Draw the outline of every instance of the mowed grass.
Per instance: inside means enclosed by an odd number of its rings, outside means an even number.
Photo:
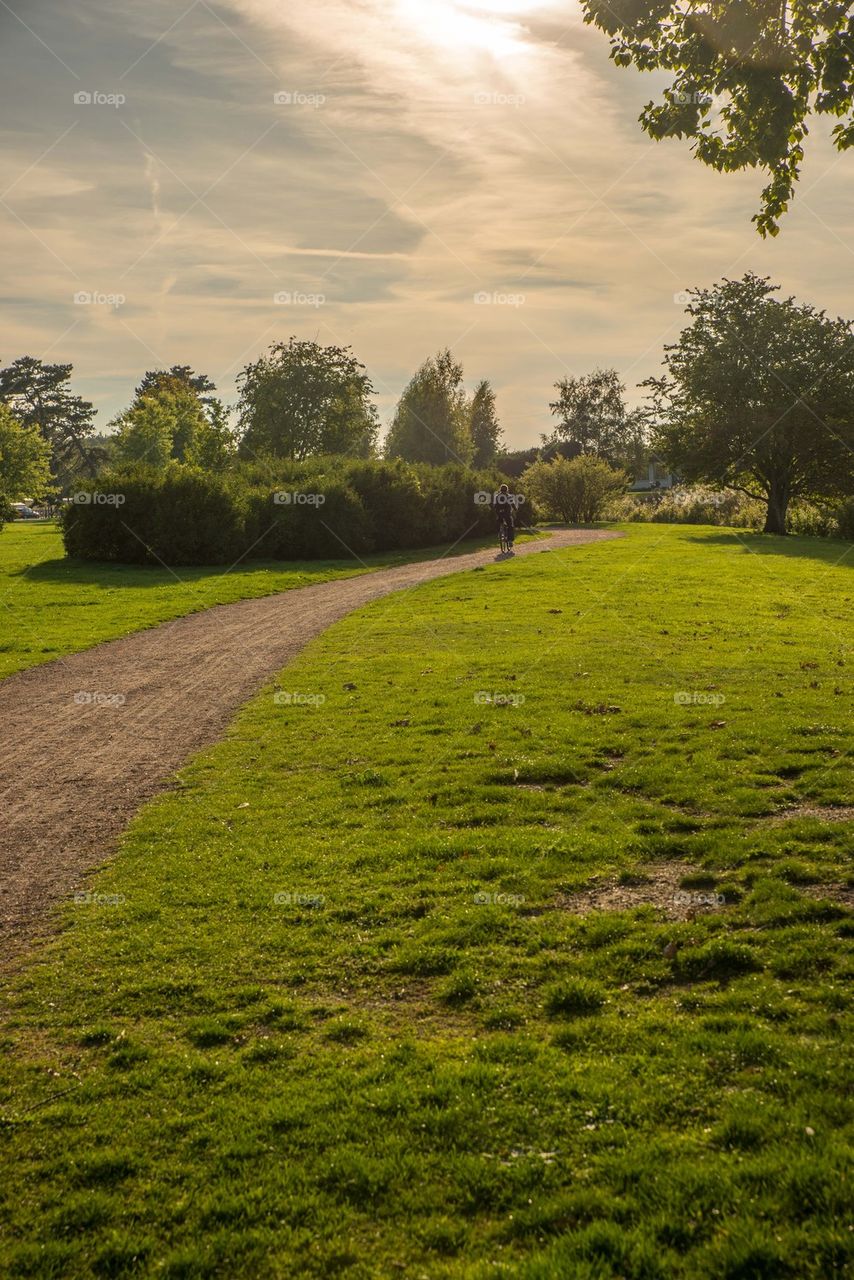
[[[243,561],[234,566],[130,566],[65,559],[60,532],[55,523],[14,523],[7,525],[0,533],[0,679],[17,671],[201,609],[358,574],[373,569],[437,556],[448,550],[442,547],[414,552],[391,552],[358,558],[348,557],[342,546],[342,560],[297,562]],[[451,553],[464,553],[490,543],[482,541],[461,542]]]
[[[622,540],[497,565],[384,599],[335,626],[308,649],[271,688],[242,712],[225,742],[193,761],[176,790],[140,813],[115,859],[85,886],[94,897],[66,908],[62,932],[7,986],[3,1075],[0,1271],[12,1276],[432,1277],[538,1280],[832,1280],[850,1273],[850,1069],[845,1047],[851,823],[808,811],[851,805],[851,577],[841,544],[765,539],[717,530],[637,526]],[[578,892],[615,880],[629,896],[622,910],[581,913]],[[674,891],[715,896],[711,905],[671,911]]]

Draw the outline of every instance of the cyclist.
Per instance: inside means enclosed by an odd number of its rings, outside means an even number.
[[[503,482],[495,495],[494,502],[499,533],[505,528],[510,551],[513,555],[513,544],[515,536],[515,497],[510,494],[508,485]]]

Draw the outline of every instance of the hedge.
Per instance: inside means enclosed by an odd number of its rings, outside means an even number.
[[[220,564],[249,559],[341,559],[377,551],[424,547],[495,533],[495,521],[490,505],[475,495],[494,493],[503,478],[495,471],[479,472],[460,466],[414,466],[401,461],[349,461],[334,458],[295,463],[276,461],[239,464],[219,475],[175,462],[162,470],[140,465],[105,471],[95,483],[81,488],[61,514],[66,554],[78,558],[129,563]],[[525,523],[532,523],[536,513],[525,506]]]

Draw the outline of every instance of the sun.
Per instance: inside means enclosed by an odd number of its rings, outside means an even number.
[[[421,36],[444,48],[462,53],[486,53],[498,58],[507,58],[522,51],[525,43],[522,29],[517,20],[547,6],[541,0],[397,0],[396,7],[401,18]]]

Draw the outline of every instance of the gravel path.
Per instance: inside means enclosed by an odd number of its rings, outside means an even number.
[[[145,801],[168,785],[176,770],[194,753],[221,738],[234,713],[326,627],[366,603],[426,581],[495,562],[494,549],[377,571],[351,579],[327,582],[253,600],[215,607],[20,673],[0,682],[0,714],[4,743],[0,773],[0,955],[11,957],[30,939],[49,928],[51,907],[81,885],[82,876],[109,856],[129,819]],[[558,531],[548,541],[521,544],[516,557],[617,537],[607,531]]]

